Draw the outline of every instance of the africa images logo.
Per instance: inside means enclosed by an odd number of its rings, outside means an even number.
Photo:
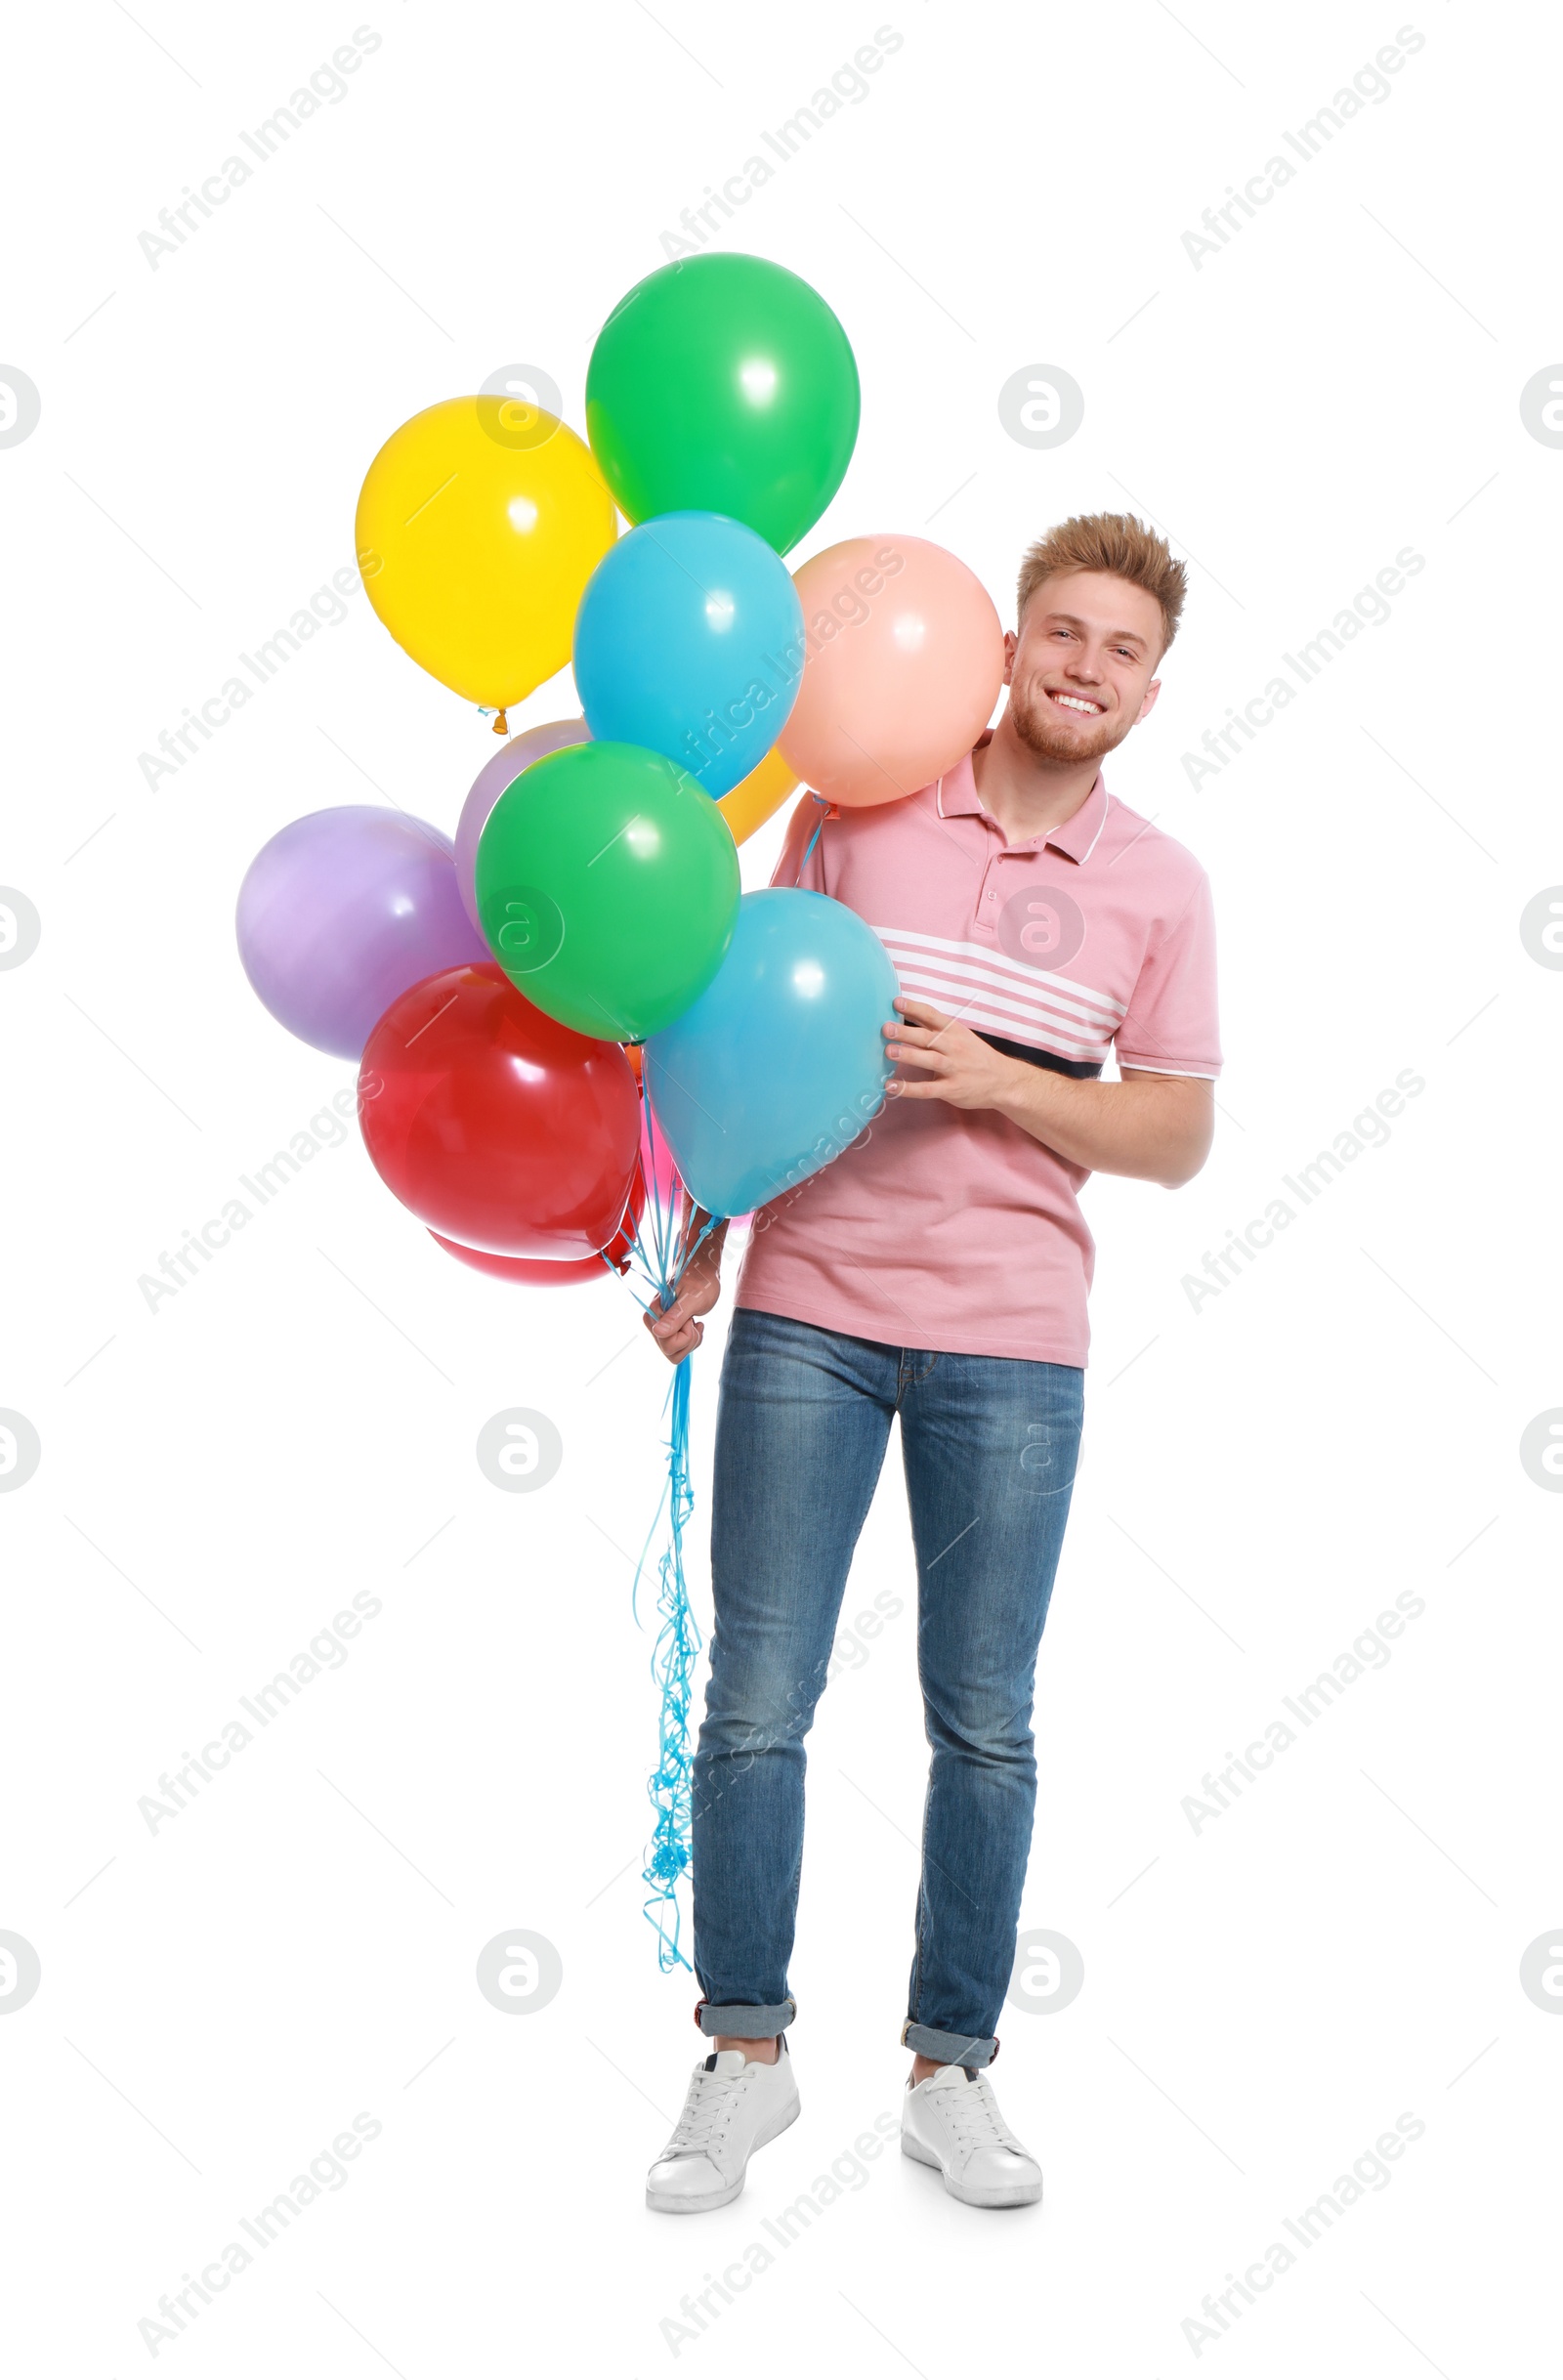
[[[997,919],[997,939],[1004,953],[1015,961],[1049,971],[1064,966],[1079,953],[1087,934],[1083,914],[1069,893],[1050,883],[1031,882],[1007,899]]]

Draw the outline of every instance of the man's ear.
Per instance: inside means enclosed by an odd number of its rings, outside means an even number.
[[[1147,687],[1140,709],[1136,716],[1136,724],[1144,720],[1154,707],[1161,689],[1161,679],[1153,679]]]
[[[1002,683],[1007,687],[1012,683],[1012,673],[1018,647],[1018,635],[1012,631],[1006,631],[1004,637],[1004,666]]]

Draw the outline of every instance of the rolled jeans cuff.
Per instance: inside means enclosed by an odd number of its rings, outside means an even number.
[[[706,2036],[724,2035],[744,2040],[760,2040],[780,2034],[795,2019],[797,2012],[795,1999],[789,1996],[782,2004],[768,2006],[754,2006],[743,2004],[714,2004],[702,1999],[696,2005],[695,2021]]]
[[[999,2044],[997,2037],[962,2036],[933,2028],[908,2019],[904,2025],[901,2042],[916,2054],[942,2064],[983,2066],[991,2064],[997,2055]]]

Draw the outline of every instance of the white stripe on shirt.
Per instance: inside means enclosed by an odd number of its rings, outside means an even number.
[[[995,951],[965,941],[959,942],[899,927],[874,925],[873,930],[890,950],[903,946],[908,955],[958,960],[978,977],[998,987],[1025,995],[1050,993],[1061,1006],[1075,1010],[1081,1021],[1103,1030],[1126,1014],[1126,1004],[1081,984],[1038,968],[1012,962]]]
[[[1003,995],[941,971],[903,961],[896,968],[902,990],[909,996],[926,999],[940,1006],[955,1008],[958,1021],[969,1022],[978,1014],[1008,1038],[1044,1042],[1058,1054],[1084,1059],[1105,1059],[1110,1045],[1109,1036],[1081,1037],[1073,1019],[1061,1020],[1041,1008],[1009,1001]]]

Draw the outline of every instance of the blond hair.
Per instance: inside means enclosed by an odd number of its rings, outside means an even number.
[[[1173,558],[1164,538],[1132,516],[1104,513],[1073,517],[1049,531],[1029,548],[1022,562],[1017,588],[1017,620],[1022,620],[1030,598],[1041,582],[1066,572],[1088,571],[1115,575],[1144,590],[1161,609],[1164,630],[1163,653],[1176,634],[1186,590],[1186,564]]]

